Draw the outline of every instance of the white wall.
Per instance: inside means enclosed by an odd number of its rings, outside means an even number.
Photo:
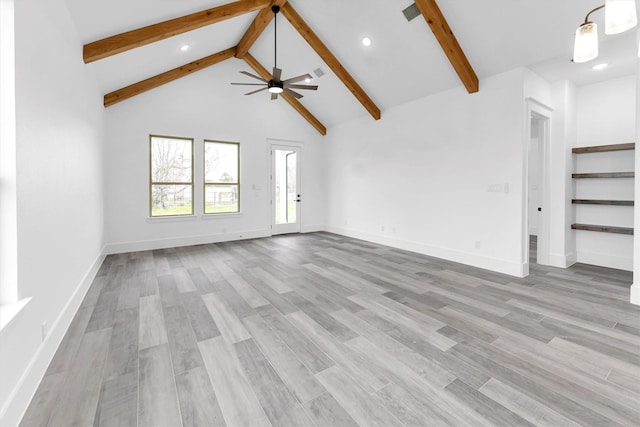
[[[32,297],[31,302],[0,333],[0,425],[16,425],[36,388],[102,259],[103,235],[103,189],[102,146],[104,114],[99,94],[81,59],[82,46],[63,0],[20,0],[15,3],[17,179],[18,298]],[[41,334],[44,321],[48,324],[49,335],[43,340]]]
[[[583,146],[634,142],[636,132],[636,76],[630,76],[578,88],[577,97],[577,146]],[[633,269],[633,236],[583,231],[575,231],[577,259],[580,262],[628,270]],[[632,179],[611,179],[607,180],[579,180],[575,182],[575,194],[577,198],[633,200],[634,188]],[[574,171],[579,172],[601,172],[630,171],[634,170],[634,153],[630,151],[575,155],[574,160]],[[575,220],[579,223],[612,225],[633,227],[633,208],[626,207],[581,205],[575,207]]]
[[[571,175],[573,168],[571,149],[576,146],[577,134],[577,88],[573,83],[565,80],[556,82],[551,85],[552,103],[554,110],[551,125],[551,137],[549,163],[549,181],[555,184],[551,186],[550,203],[549,239],[550,265],[565,268],[575,263],[577,258],[575,248],[575,234],[571,231],[570,226],[574,221],[574,211],[571,202],[574,192],[574,184]]]
[[[470,95],[462,88],[450,90],[384,111],[383,120],[376,122],[364,117],[330,129],[328,160],[329,207],[328,228],[332,231],[515,275],[522,275],[524,263],[523,246],[524,227],[523,200],[525,117],[523,96],[524,71],[519,69],[481,80],[480,92]]]
[[[245,89],[229,85],[240,70],[248,69],[245,63],[234,58],[111,107],[107,108],[106,176],[106,208],[108,252],[118,252],[148,249],[270,235],[269,186],[269,159],[267,149],[267,138],[302,142],[302,231],[323,230],[325,222],[325,197],[324,152],[328,137],[323,137],[283,100],[270,101],[267,93],[244,96]],[[148,219],[149,181],[149,134],[188,137],[195,139],[195,193],[196,201],[194,218],[167,219]],[[241,214],[202,217],[202,143],[203,139],[241,142]]]

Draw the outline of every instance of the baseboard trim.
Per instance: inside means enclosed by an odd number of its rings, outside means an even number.
[[[551,266],[562,268],[567,268],[576,263],[577,261],[577,257],[575,252],[567,254],[550,254],[549,259]]]
[[[231,241],[268,237],[272,235],[270,229],[256,229],[258,230],[239,231],[206,235],[202,235],[151,240],[137,241],[118,243],[108,243],[106,246],[106,254],[113,254],[142,251],[170,248]]]
[[[301,228],[301,233],[309,233],[326,231],[326,226],[322,225],[302,225]]]
[[[48,336],[38,348],[21,377],[8,397],[4,405],[0,410],[0,426],[8,426],[19,425],[46,371],[69,327],[89,288],[100,268],[106,256],[104,247],[103,247],[58,316],[52,324]]]
[[[633,271],[633,257],[622,257],[608,254],[591,252],[577,252],[577,262],[587,264],[629,271]]]
[[[334,227],[328,226],[327,231],[337,234],[360,239],[418,253],[425,255],[443,259],[493,271],[517,277],[525,277],[527,264],[521,263],[459,251],[446,248],[429,245],[417,242],[382,236],[371,233],[354,230],[340,227]]]
[[[640,305],[640,284],[633,284],[630,288],[630,303],[636,305]]]

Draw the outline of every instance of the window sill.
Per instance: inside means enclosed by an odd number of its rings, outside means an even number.
[[[199,218],[195,215],[182,215],[180,216],[173,216],[151,217],[147,217],[147,222],[150,223],[180,222],[183,221],[194,221]]]
[[[20,300],[14,303],[0,304],[0,331],[4,329],[27,305],[31,301],[31,297]]]
[[[243,213],[241,212],[235,212],[233,213],[213,213],[205,214],[201,215],[202,219],[209,220],[219,218],[239,217],[243,215]]]

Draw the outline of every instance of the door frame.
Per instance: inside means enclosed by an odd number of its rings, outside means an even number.
[[[524,148],[524,173],[523,216],[524,220],[522,226],[522,241],[523,275],[527,276],[529,272],[529,213],[530,209],[529,202],[529,156],[531,141],[531,122],[534,117],[543,123],[539,138],[538,183],[539,204],[542,210],[538,217],[537,257],[536,264],[543,265],[550,265],[550,183],[549,179],[550,157],[551,124],[553,109],[533,98],[526,98],[526,134]]]
[[[273,155],[274,148],[290,148],[294,150],[298,153],[296,160],[297,174],[298,180],[297,184],[298,194],[302,194],[302,171],[301,167],[303,154],[303,144],[300,142],[287,140],[271,139],[267,139],[267,143],[269,167],[268,181],[270,190],[269,208],[270,228],[271,235],[300,233],[302,229],[302,208],[304,199],[303,196],[297,206],[296,215],[296,225],[280,232],[275,231],[275,211],[274,207],[275,195],[275,188],[273,179],[275,164],[275,159]]]

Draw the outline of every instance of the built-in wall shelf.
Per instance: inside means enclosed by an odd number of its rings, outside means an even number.
[[[576,154],[601,153],[630,150],[635,150],[635,143],[624,143],[622,144],[604,145],[580,147],[573,148],[572,152]],[[634,235],[634,229],[630,227],[603,225],[583,224],[575,223],[571,225],[571,229],[576,230],[581,230],[629,235]],[[597,173],[572,173],[572,179],[586,179],[635,178],[635,172],[599,172]],[[614,200],[592,199],[572,199],[572,205],[592,205],[615,206],[634,206],[634,200]],[[585,206],[583,209],[592,209]]]
[[[575,230],[583,230],[601,232],[621,234],[630,235],[634,235],[634,229],[629,227],[608,226],[602,225],[578,224],[572,224],[571,228]]]
[[[571,150],[575,154],[603,152],[630,150],[635,149],[635,143],[623,143],[625,144],[602,145],[598,146],[576,147]]]
[[[578,179],[602,178],[635,178],[635,172],[606,172],[604,173],[573,173],[571,178]]]
[[[581,199],[573,199],[572,202],[574,204],[597,205],[620,206],[634,206],[634,201],[624,200],[603,200]]]

